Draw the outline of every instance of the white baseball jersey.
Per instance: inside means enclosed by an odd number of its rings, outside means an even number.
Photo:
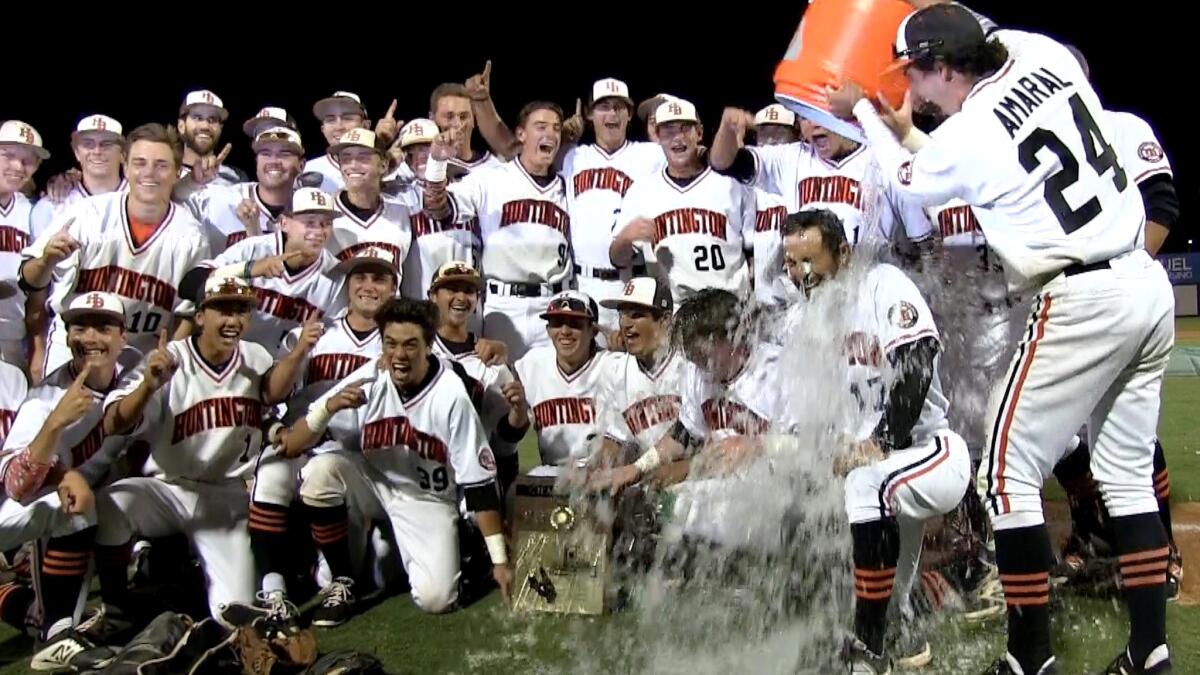
[[[679,420],[691,436],[703,440],[717,440],[722,436],[762,434],[769,430],[773,422],[784,422],[778,382],[780,377],[780,348],[775,345],[760,343],[755,345],[742,369],[728,382],[723,384],[716,381],[706,372],[691,362],[685,363]]]
[[[0,288],[5,291],[0,302],[0,340],[22,340],[25,336],[25,293],[18,288],[18,277],[22,254],[31,240],[30,232],[31,204],[23,194],[13,194],[7,204],[0,204]]]
[[[927,238],[930,234],[929,222],[920,206],[895,194],[882,176],[872,153],[865,145],[861,145],[841,159],[833,161],[824,160],[811,145],[801,142],[780,145],[750,147],[755,163],[754,186],[782,196],[789,213],[818,208],[833,211],[844,223],[848,240],[852,246],[869,239],[890,240],[894,237],[897,223],[902,223],[908,239],[914,241]]]
[[[350,327],[346,315],[342,314],[326,326],[326,330],[306,357],[297,386],[298,391],[288,402],[288,414],[285,421],[291,422],[306,414],[310,404],[352,373],[380,356],[382,343],[378,328],[374,327],[368,332],[359,334]],[[295,328],[285,336],[280,349],[280,355],[291,351],[299,341],[300,328]]]
[[[649,450],[668,432],[678,418],[681,399],[680,393],[686,361],[681,354],[673,349],[653,371],[646,371],[636,357],[626,353],[612,353],[604,367],[604,395],[599,404],[607,411],[610,407],[613,413],[606,423],[605,434],[614,441],[623,444],[635,444],[643,451]]]
[[[720,288],[745,296],[749,295],[750,275],[744,252],[750,245],[748,234],[752,232],[755,221],[755,205],[753,192],[732,179],[706,168],[685,186],[680,186],[663,170],[637,182],[626,194],[619,211],[615,231],[619,232],[635,218],[647,218],[655,222],[656,230],[651,243],[639,242],[641,253],[647,262],[657,262],[661,273],[669,283],[676,305],[696,291],[706,288]]]
[[[191,312],[193,304],[178,295],[177,288],[186,273],[210,257],[208,243],[201,226],[183,209],[171,204],[164,219],[148,240],[137,246],[131,236],[126,206],[127,192],[116,192],[81,200],[68,214],[75,219],[67,231],[82,247],[55,266],[50,305],[56,314],[51,330],[50,342],[65,346],[66,327],[60,315],[76,296],[93,291],[110,292],[122,297],[128,322],[126,330],[128,344],[145,353],[155,349],[160,329],[172,330],[173,314]],[[40,257],[57,228],[46,232],[22,253],[26,257]]]
[[[511,283],[557,283],[569,280],[573,273],[569,247],[571,228],[567,208],[565,181],[557,174],[544,188],[531,177],[518,159],[494,168],[475,170],[458,182],[447,186],[453,222],[466,223],[478,217],[483,248],[481,272],[485,278]]]
[[[467,262],[478,269],[482,244],[480,237],[478,218],[473,218],[464,222],[458,222],[451,218],[438,221],[423,211],[423,187],[418,184],[413,184],[396,196],[395,200],[409,208],[412,236],[412,248],[404,262],[403,281],[403,293],[405,297],[426,299],[433,274],[444,264],[455,260]]]
[[[978,82],[958,112],[944,121],[915,155],[903,149],[867,103],[854,108],[886,174],[897,188],[928,207],[958,198],[971,205],[992,249],[998,254],[1014,291],[1042,286],[1069,265],[1103,262],[1142,247],[1145,211],[1139,193],[1113,145],[1117,137],[1096,95],[1070,52],[1055,40],[1036,34],[1001,29],[993,34],[1009,49],[1010,60],[995,74]]]
[[[19,408],[26,397],[28,389],[28,380],[24,372],[20,368],[6,362],[0,361],[0,436],[6,439],[10,434]],[[0,469],[0,477],[4,470]]]
[[[339,165],[329,154],[324,154],[317,158],[306,161],[304,168],[304,173],[315,172],[320,174],[323,178],[322,183],[318,187],[324,192],[332,195],[337,193],[345,187],[345,182]]]
[[[971,206],[959,199],[927,209],[941,245],[943,263],[955,274],[956,284],[960,289],[969,291],[985,301],[994,304],[1003,302],[1008,294],[1003,267],[999,262],[997,255],[989,249],[987,241]]]
[[[36,240],[53,223],[61,222],[64,215],[80,200],[94,196],[86,187],[82,180],[73,185],[61,202],[56,203],[48,198],[39,199],[33,207],[31,218],[30,233],[31,240]],[[119,193],[128,189],[127,182],[123,177],[115,191]]]
[[[487,436],[462,380],[439,358],[430,358],[432,377],[418,393],[405,401],[392,381],[390,369],[381,369],[375,361],[360,368],[316,401],[313,405],[323,405],[345,387],[364,380],[365,406],[341,410],[334,414],[329,427],[330,444],[348,451],[361,452],[387,479],[390,485],[418,498],[450,504],[457,503],[457,487],[473,487],[485,485],[495,480],[495,460],[487,441]]]
[[[470,161],[464,161],[455,157],[447,160],[448,164],[447,177],[450,182],[458,180],[473,171],[503,165],[505,161],[495,156],[489,151],[485,151]],[[392,181],[405,187],[416,184],[419,180],[408,163],[401,163],[383,178],[385,182]]]
[[[432,347],[433,354],[449,362],[453,362],[461,366],[467,375],[478,383],[479,392],[471,392],[477,405],[477,410],[488,434],[495,432],[500,419],[508,414],[510,407],[500,388],[515,380],[507,365],[490,366],[485,363],[472,351],[455,354],[440,337],[436,335]],[[493,449],[497,456],[516,451],[516,446],[502,443],[498,443],[496,438],[493,442]]]
[[[85,388],[92,396],[93,404],[84,415],[71,423],[61,431],[50,460],[52,467],[42,485],[51,487],[69,470],[77,469],[87,478],[90,485],[95,486],[103,479],[112,463],[128,445],[131,437],[124,435],[106,436],[102,424],[106,392],[89,389],[85,383]],[[4,475],[9,461],[22,451],[28,449],[45,425],[48,418],[79,374],[69,362],[55,370],[29,391],[13,417],[7,417],[5,426],[11,425],[0,453],[0,476]],[[121,388],[129,383],[142,359],[142,354],[127,346],[118,357],[110,390]],[[0,384],[6,389],[5,395],[16,393],[10,389],[25,388],[23,374],[18,388],[11,380],[12,375],[6,373]],[[0,405],[10,405],[8,398]]]
[[[598,432],[597,405],[596,397],[601,395],[606,368],[605,364],[610,354],[597,350],[581,367],[571,374],[564,373],[558,363],[554,347],[537,347],[532,349],[514,364],[518,377],[525,386],[526,397],[537,434],[542,465],[564,465],[571,461],[585,459],[592,453],[591,442]]]
[[[609,255],[609,248],[614,236],[614,224],[624,196],[635,181],[650,177],[665,166],[665,155],[657,143],[627,141],[611,154],[595,144],[577,146],[568,150],[562,162],[562,172],[567,184],[567,203],[572,225],[571,242],[576,263],[596,268],[613,268]]]
[[[231,359],[225,364],[210,364],[200,355],[195,336],[169,342],[166,348],[179,365],[170,380],[154,394],[144,410],[138,433],[148,440],[160,477],[168,481],[183,479],[206,483],[217,483],[237,477],[251,466],[262,445],[262,424],[267,407],[262,400],[265,376],[274,365],[274,357],[258,343],[240,341]],[[123,399],[135,390],[145,376],[141,373],[107,396],[105,407]]]
[[[286,334],[311,318],[329,311],[339,294],[340,286],[321,272],[336,265],[327,251],[323,250],[315,261],[306,268],[293,274],[286,272],[278,278],[255,277],[248,280],[253,289],[256,304],[251,321],[242,338],[262,345],[273,352]],[[243,240],[214,258],[200,265],[214,269],[233,264],[255,261],[284,254],[283,232],[278,231]]]
[[[178,181],[173,191],[172,199],[179,203],[185,203],[191,195],[207,186],[223,186],[230,187],[245,182],[247,178],[240,171],[226,164],[218,166],[216,177],[205,185],[198,184],[191,176],[192,171],[191,167],[185,165],[180,168]]]
[[[405,259],[412,244],[412,231],[409,209],[402,204],[382,196],[380,205],[372,215],[364,220],[359,218],[349,207],[346,193],[338,192],[334,201],[336,211],[331,235],[326,244],[326,249],[331,255],[333,264],[348,260],[364,249],[373,247],[387,250],[393,253],[398,265]]]
[[[779,305],[785,303],[785,295],[778,283],[784,274],[782,243],[782,227],[788,215],[787,206],[781,196],[756,188],[755,193],[756,211],[754,229],[752,236],[755,297],[762,303],[769,305]]]
[[[185,204],[195,219],[202,223],[209,238],[210,250],[216,255],[250,236],[236,213],[242,200],[249,199],[256,204],[258,211],[258,223],[262,235],[274,231],[277,225],[277,215],[282,209],[273,210],[262,201],[257,190],[258,182],[248,182],[230,186],[222,185],[211,185],[190,195]]]
[[[1162,174],[1173,176],[1173,172],[1168,159],[1152,128],[1145,120],[1131,113],[1105,110],[1103,114],[1107,117],[1114,136],[1112,144],[1125,171],[1134,184],[1139,184],[1151,177]]]

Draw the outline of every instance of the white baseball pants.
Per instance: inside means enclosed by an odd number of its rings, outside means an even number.
[[[931,441],[923,445],[893,451],[881,461],[854,469],[847,475],[844,488],[847,517],[852,524],[881,520],[886,517],[902,517],[921,521],[950,512],[959,504],[970,484],[971,464],[965,441],[953,431],[939,431]]]

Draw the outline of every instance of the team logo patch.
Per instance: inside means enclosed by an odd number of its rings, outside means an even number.
[[[1164,152],[1161,146],[1155,142],[1145,142],[1140,145],[1138,149],[1138,154],[1140,158],[1149,163],[1156,163],[1162,161],[1164,157]]]
[[[901,184],[906,186],[911,184],[912,180],[912,161],[905,161],[898,170],[898,179]]]
[[[95,309],[99,309],[104,307],[104,298],[97,293],[90,293],[86,301],[89,306]]]
[[[627,296],[633,295],[635,289],[635,284],[631,281],[624,284],[623,294]]]
[[[496,464],[494,456],[490,448],[485,447],[479,452],[478,459],[481,467],[488,471],[496,471]]]
[[[888,320],[897,327],[904,329],[910,328],[916,324],[919,315],[917,309],[910,303],[906,301],[901,301],[888,309]]]

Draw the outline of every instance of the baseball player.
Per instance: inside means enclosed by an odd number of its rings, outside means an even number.
[[[211,616],[220,619],[222,606],[235,601],[249,603],[254,596],[254,568],[246,526],[247,506],[244,477],[253,465],[262,443],[262,425],[267,407],[285,400],[291,392],[301,365],[321,333],[319,323],[309,322],[296,348],[277,361],[265,347],[242,340],[255,302],[252,288],[242,279],[210,277],[196,316],[200,334],[168,342],[166,329],[161,330],[157,349],[148,355],[144,369],[131,382],[107,395],[103,431],[118,434],[136,428],[150,434],[151,456],[158,470],[155,476],[122,479],[97,492],[97,567],[104,603],[123,613],[129,609],[124,597],[129,542],[133,536],[154,537],[186,533],[204,568]]]
[[[571,282],[570,219],[566,209],[566,183],[552,168],[560,144],[561,110],[553,103],[535,102],[525,105],[518,118],[517,138],[523,146],[519,157],[494,169],[476,171],[447,187],[447,159],[453,155],[453,133],[441,135],[434,143],[426,167],[425,212],[432,218],[464,223],[478,217],[483,245],[481,264],[487,292],[484,309],[484,336],[504,341],[512,358],[520,358],[529,348],[547,343],[545,334],[536,318],[547,306],[549,297],[568,288]]]
[[[1114,147],[1112,128],[1079,64],[1060,43],[1038,34],[999,29],[989,40],[973,15],[957,5],[938,5],[915,12],[903,22],[895,40],[916,100],[929,101],[949,117],[929,137],[908,129],[903,116],[885,108],[883,119],[855,85],[831,93],[831,108],[841,116],[852,112],[861,123],[883,171],[896,188],[927,206],[959,198],[971,205],[993,251],[999,256],[1014,290],[1028,292],[1033,299],[1028,322],[1009,369],[994,393],[988,453],[979,471],[995,533],[997,561],[1009,608],[1008,652],[991,673],[1058,672],[1050,647],[1048,598],[1049,544],[1041,508],[1040,488],[1076,429],[1088,420],[1093,473],[1109,507],[1131,627],[1129,643],[1108,672],[1169,672],[1170,660],[1165,631],[1165,587],[1169,551],[1153,488],[1153,445],[1159,413],[1161,384],[1174,336],[1172,292],[1164,270],[1143,250],[1145,207]],[[897,138],[911,134],[912,153]]]
[[[677,98],[669,94],[661,93],[644,100],[637,104],[636,112],[638,119],[644,123],[647,138],[651,142],[658,143],[655,114],[663,102]]]
[[[592,442],[598,431],[598,399],[603,389],[607,354],[596,344],[598,307],[593,299],[577,291],[566,291],[553,297],[542,316],[551,345],[535,347],[514,363],[518,380],[525,384],[526,399],[531,410],[537,435],[541,465],[528,473],[533,476],[556,476],[561,468],[585,462],[593,452]]]
[[[426,297],[429,293],[431,280],[439,268],[453,261],[463,261],[473,266],[478,264],[482,247],[480,239],[478,218],[463,222],[431,218],[423,209],[423,188],[420,181],[413,181],[397,196],[397,200],[409,209],[413,236],[413,248],[405,262],[403,294],[407,297]],[[405,162],[414,176],[423,176],[433,142],[438,136],[438,126],[431,120],[418,118],[410,121],[401,129],[398,143],[405,154]]]
[[[298,131],[297,121],[282,107],[268,106],[261,109],[251,118],[244,122],[242,129],[247,137],[253,142],[262,133],[270,128],[282,127]]]
[[[252,148],[255,153],[257,180],[233,185],[208,185],[190,195],[185,204],[194,217],[206,227],[212,253],[219,254],[250,236],[257,236],[274,231],[278,219],[291,202],[295,181],[304,168],[303,149],[299,134],[293,130],[285,127],[272,127],[261,132],[254,140]]]
[[[338,91],[329,96],[320,100],[313,106],[313,114],[321,124],[321,131],[330,149],[323,156],[307,161],[306,166],[309,171],[320,173],[323,178],[320,188],[328,194],[335,194],[346,185],[336,154],[333,149],[345,133],[354,129],[370,129],[371,123],[360,97],[352,92]]]
[[[902,537],[898,518],[921,522],[950,511],[957,506],[970,484],[971,464],[965,441],[950,429],[946,420],[947,405],[938,374],[939,335],[932,314],[916,286],[897,267],[882,262],[869,266],[859,288],[853,290],[846,335],[832,337],[846,344],[850,393],[855,397],[849,426],[850,448],[835,460],[835,471],[846,476],[845,497],[853,544],[856,602],[855,641],[849,649],[850,672],[868,675],[890,672],[890,662],[883,649],[887,610],[897,579]],[[789,217],[783,231],[786,269],[793,283],[811,299],[829,282],[840,282],[841,273],[850,263],[850,247],[843,224],[830,210],[806,210]],[[806,333],[829,331],[820,323],[794,319],[788,324]],[[920,556],[920,529],[915,538],[918,553],[907,572],[910,578]],[[795,308],[803,315],[804,301]]]
[[[568,185],[567,200],[572,223],[572,250],[575,256],[574,270],[580,290],[600,300],[619,296],[623,287],[619,271],[612,266],[607,253],[613,237],[614,215],[620,209],[623,198],[634,182],[650,178],[665,166],[664,152],[657,143],[629,141],[627,136],[633,105],[627,85],[620,80],[605,78],[594,83],[587,112],[595,137],[594,143],[575,146],[566,150],[562,160],[562,173]],[[617,329],[617,313],[601,303],[599,322],[604,331]]]
[[[354,129],[345,133],[329,150],[337,160],[344,179],[345,189],[337,192],[334,202],[336,213],[327,249],[336,261],[343,262],[353,257],[359,250],[370,247],[387,249],[392,252],[397,261],[404,261],[412,244],[412,229],[408,209],[401,204],[381,197],[381,182],[386,163],[386,154],[377,148],[375,134],[365,129]]]
[[[36,671],[82,666],[74,658],[95,645],[73,629],[82,608],[82,596],[94,539],[96,520],[93,491],[105,482],[111,462],[127,447],[127,437],[105,434],[102,424],[104,394],[128,381],[142,355],[125,345],[125,317],[121,300],[112,294],[95,292],[78,296],[64,312],[72,358],[30,391],[15,416],[0,455],[0,472],[4,481],[4,499],[0,503],[0,549],[9,550],[34,539],[48,538],[44,547],[39,549],[34,571],[43,617],[31,668]],[[5,595],[0,611],[7,621],[25,618],[19,598],[30,599],[27,594]],[[6,407],[13,388],[25,389],[23,377],[19,382],[5,381]]]
[[[759,147],[790,144],[801,140],[795,113],[776,103],[768,105],[755,113],[753,129],[755,138],[755,145]]]
[[[175,198],[181,202],[202,186],[212,183],[230,185],[245,182],[245,176],[235,168],[223,165],[233,146],[227,143],[220,153],[215,152],[229,113],[218,96],[207,90],[188,92],[180,109],[177,125],[177,131],[184,144],[182,160],[179,170],[179,181],[175,188]]]
[[[441,132],[452,131],[455,139],[453,156],[448,158],[448,176],[454,179],[476,170],[501,166],[505,161],[488,150],[476,151],[471,147],[476,124],[474,109],[476,95],[489,99],[488,87],[490,83],[490,60],[481,74],[472,78],[466,85],[455,83],[444,83],[434,89],[430,97],[429,117],[434,121]]]
[[[189,308],[177,289],[187,271],[209,257],[208,242],[199,223],[171,202],[172,189],[178,179],[178,167],[182,151],[175,131],[156,124],[146,124],[129,133],[125,173],[131,183],[128,191],[111,193],[83,200],[22,253],[20,282],[32,295],[47,289],[53,279],[50,306],[59,314],[79,295],[94,291],[112,292],[122,298],[129,323],[126,328],[128,344],[145,353],[151,350],[161,329],[173,330],[174,313]],[[50,328],[45,372],[50,372],[71,358],[65,342],[65,325],[59,315]]]
[[[31,216],[31,238],[36,239],[53,222],[78,201],[87,197],[125,189],[127,185],[121,171],[124,161],[124,145],[123,128],[117,120],[101,114],[87,115],[80,120],[71,136],[71,146],[80,168],[77,180],[65,174],[65,180],[57,181],[63,186],[56,190],[51,179],[47,197],[37,201]],[[62,194],[56,198],[56,192],[62,190]]]
[[[782,306],[786,300],[786,291],[783,283],[782,247],[781,232],[783,223],[788,215],[786,203],[782,196],[755,187],[754,192],[756,210],[753,233],[749,235],[753,248],[752,256],[754,291],[756,299],[765,306]]]
[[[662,104],[655,114],[659,142],[666,156],[666,168],[633,186],[622,201],[616,218],[615,235],[609,250],[610,260],[619,267],[637,265],[638,258],[659,263],[658,275],[669,282],[676,304],[702,288],[721,288],[746,297],[750,290],[750,272],[744,252],[751,246],[748,236],[756,219],[753,192],[733,180],[710,170],[704,163],[699,151],[702,129],[693,104],[679,98]]]
[[[242,335],[242,339],[260,344],[273,353],[288,332],[311,320],[317,320],[333,306],[339,290],[339,285],[321,271],[337,265],[325,248],[331,234],[335,211],[332,197],[314,188],[302,188],[291,195],[289,207],[281,217],[278,231],[248,238],[236,244],[212,260],[205,261],[187,274],[180,286],[180,295],[197,303],[202,297],[207,278],[240,278],[252,285],[256,305],[251,321]]]
[[[25,299],[23,291],[29,290],[20,284],[21,255],[30,240],[30,218],[32,206],[21,190],[24,183],[30,179],[49,154],[43,147],[41,137],[33,127],[17,120],[11,120],[0,125],[0,286],[5,290],[0,301],[0,360],[25,368],[30,361],[24,343],[25,335],[39,335],[37,320],[44,321],[44,313],[35,311],[45,297]]]
[[[474,512],[494,566],[493,575],[507,601],[512,576],[503,539],[495,479],[495,460],[465,384],[444,361],[431,355],[437,310],[431,303],[395,298],[382,307],[376,317],[383,338],[383,357],[353,373],[311,406],[307,415],[285,434],[284,449],[291,456],[315,445],[327,434],[337,451],[317,453],[306,467],[300,494],[309,511],[317,542],[335,579],[324,591],[325,601],[314,617],[313,625],[336,625],[349,617],[353,604],[348,513],[353,512],[357,523],[368,519],[385,527],[399,550],[417,608],[436,614],[450,609],[456,599],[459,575],[457,490],[462,487],[468,509]]]

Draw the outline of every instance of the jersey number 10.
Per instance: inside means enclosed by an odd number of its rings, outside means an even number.
[[[135,333],[154,333],[158,331],[162,319],[161,315],[155,312],[144,312],[139,311],[133,313],[130,318],[130,324],[126,332]]]
[[[1057,156],[1062,166],[1061,170],[1048,177],[1044,185],[1045,198],[1066,234],[1070,234],[1084,226],[1100,214],[1102,207],[1098,198],[1094,196],[1076,209],[1072,209],[1064,196],[1063,192],[1078,181],[1080,165],[1078,160],[1058,136],[1050,130],[1037,128],[1019,145],[1019,158],[1023,168],[1031,173],[1040,166],[1041,162],[1036,155],[1043,149],[1048,149]],[[1069,100],[1075,123],[1081,138],[1086,160],[1098,175],[1102,175],[1111,168],[1114,172],[1113,182],[1118,191],[1123,191],[1127,185],[1127,177],[1119,162],[1113,147],[1104,139],[1098,126],[1079,95],[1075,94]]]

